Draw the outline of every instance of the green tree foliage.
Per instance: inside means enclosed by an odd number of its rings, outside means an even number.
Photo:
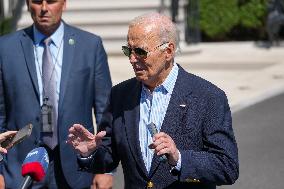
[[[0,21],[0,36],[11,32],[11,20],[13,19],[9,18],[7,19],[3,19],[5,20]]]
[[[205,32],[208,36],[213,37],[221,37],[226,33],[230,31],[233,26],[237,24],[239,19],[238,14],[238,7],[237,0],[200,0],[199,8],[200,12],[200,25],[201,31]]]
[[[259,27],[263,25],[264,16],[266,16],[267,4],[267,0],[252,0],[248,1],[239,8],[240,22],[241,25],[245,27],[252,28],[254,28]]]
[[[264,28],[266,14],[267,0],[199,0],[200,24],[200,28],[203,33],[210,38],[221,39],[225,39],[226,37],[231,31],[233,28],[234,30],[238,27],[245,28],[250,29],[260,28],[260,30]]]

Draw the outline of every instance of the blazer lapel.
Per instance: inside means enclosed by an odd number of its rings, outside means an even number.
[[[20,37],[21,44],[23,51],[25,59],[29,73],[30,76],[34,87],[34,89],[36,92],[38,101],[40,100],[39,93],[39,88],[38,84],[36,68],[34,55],[33,34],[33,28],[32,26],[23,30],[23,34]]]
[[[72,30],[68,25],[64,24],[64,35],[63,39],[64,41],[63,58],[61,74],[60,91],[59,101],[58,108],[60,113],[60,109],[64,100],[65,92],[66,94],[66,89],[70,72],[71,68],[72,68],[73,60],[76,44],[76,36],[72,31]]]
[[[139,130],[140,110],[140,106],[141,84],[139,81],[133,89],[125,99],[130,99],[124,108],[125,112],[124,111],[125,122],[126,136],[127,134],[128,143],[130,147],[130,149],[135,160],[144,174],[145,178],[146,178],[148,174],[145,166],[140,147],[139,138]]]
[[[177,132],[175,131],[179,128],[178,125],[182,116],[183,116],[187,109],[190,104],[188,103],[189,101],[190,95],[192,91],[190,87],[188,82],[185,78],[187,73],[180,67],[179,68],[179,72],[175,86],[169,103],[163,123],[161,128],[161,132],[164,132],[168,134],[173,134]],[[159,164],[159,157],[156,155],[154,155],[151,166],[150,173],[151,175],[153,172]]]

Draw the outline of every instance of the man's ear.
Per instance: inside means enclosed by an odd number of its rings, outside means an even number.
[[[165,49],[166,53],[166,59],[169,60],[173,59],[175,52],[175,45],[174,44],[170,42],[168,45],[169,46]]]

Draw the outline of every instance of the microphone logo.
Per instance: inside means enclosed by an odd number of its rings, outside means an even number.
[[[27,155],[23,163],[22,168],[22,176],[30,175],[35,181],[39,181],[42,180],[45,175],[48,168],[49,163],[49,159],[48,154],[45,148],[44,147],[41,147],[34,149],[30,152]]]
[[[31,156],[36,155],[38,154],[38,150],[34,151],[33,149],[31,152],[27,154],[26,158],[30,158]]]

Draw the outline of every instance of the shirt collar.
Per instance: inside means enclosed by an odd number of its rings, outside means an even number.
[[[59,47],[61,42],[63,38],[64,30],[64,25],[62,21],[60,24],[60,25],[54,33],[50,36],[54,45],[57,47]],[[46,36],[39,31],[35,26],[36,25],[33,25],[34,37],[35,46],[36,45],[40,45],[41,41],[47,37],[48,36]]]
[[[158,89],[159,91],[159,89],[163,91],[163,90],[167,93],[172,94],[174,87],[178,74],[178,69],[179,69],[176,63],[174,63],[173,67],[166,79],[161,85],[157,86],[154,90]],[[148,88],[147,88],[143,83],[142,88],[144,92],[144,94],[147,94],[147,96],[151,94]]]
[[[173,67],[166,79],[162,84],[162,85],[166,90],[168,93],[172,94],[174,87],[178,74],[178,67],[176,63],[174,63]]]

